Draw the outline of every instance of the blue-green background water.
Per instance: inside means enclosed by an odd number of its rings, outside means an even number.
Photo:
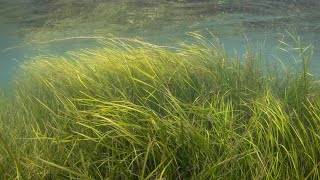
[[[274,61],[275,56],[279,56],[285,61],[291,61],[291,53],[287,54],[278,49],[279,40],[285,37],[288,43],[292,43],[285,32],[287,30],[302,38],[304,42],[314,44],[314,54],[312,70],[319,75],[320,61],[320,1],[316,0],[208,0],[84,0],[14,0],[0,0],[0,87],[4,89],[10,86],[10,82],[20,64],[34,56],[45,54],[61,55],[68,51],[84,48],[98,48],[102,46],[94,39],[71,39],[63,41],[52,41],[50,40],[82,36],[89,36],[106,37],[112,35],[128,38],[141,37],[146,41],[158,44],[168,44],[177,40],[188,40],[187,32],[198,32],[206,36],[208,30],[218,37],[223,44],[226,50],[232,54],[236,50],[238,55],[242,56],[248,47],[255,47],[258,41],[264,48],[264,61]],[[51,41],[46,43],[39,42]]]

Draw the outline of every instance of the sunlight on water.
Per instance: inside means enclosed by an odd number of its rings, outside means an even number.
[[[319,59],[320,55],[319,47],[320,33],[320,9],[318,1],[302,1],[305,3],[292,3],[292,1],[259,1],[249,0],[245,1],[227,0],[212,1],[208,0],[164,0],[150,1],[138,0],[106,1],[102,0],[78,1],[74,0],[64,1],[17,0],[16,2],[0,0],[1,11],[0,26],[0,86],[4,87],[8,85],[14,71],[18,67],[19,63],[33,56],[44,54],[62,54],[68,51],[83,48],[94,48],[102,46],[93,37],[106,37],[112,35],[128,38],[140,37],[146,41],[158,44],[166,44],[171,43],[175,40],[188,39],[186,33],[195,31],[206,35],[208,30],[218,37],[231,54],[235,51],[241,56],[249,46],[255,47],[258,42],[264,46],[265,60],[269,61],[276,55],[278,43],[287,30],[301,36],[303,40],[314,44],[314,70],[320,67]],[[78,37],[92,37],[90,38],[76,38]]]

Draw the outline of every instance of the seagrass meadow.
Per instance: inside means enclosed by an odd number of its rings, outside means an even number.
[[[206,39],[197,34],[193,34],[194,42],[181,42],[176,47],[159,46],[134,39],[129,40],[112,38],[101,41],[103,47],[99,49],[83,49],[64,56],[39,56],[23,63],[16,77],[10,95],[2,94],[0,117],[0,179],[320,179],[320,88],[318,79],[309,70],[312,46],[302,46],[299,38],[293,38],[296,43],[292,48],[300,52],[296,64],[284,67],[278,64],[266,64],[261,62],[259,54],[249,50],[244,58],[228,56],[225,50],[214,41]],[[283,45],[291,46],[282,41]]]

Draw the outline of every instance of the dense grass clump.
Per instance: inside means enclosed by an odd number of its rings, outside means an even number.
[[[320,111],[319,82],[308,72],[309,60],[308,48],[300,48],[303,67],[299,70],[292,68],[284,69],[263,67],[254,53],[247,52],[246,59],[230,58],[221,47],[205,39],[199,35],[194,34],[197,43],[182,42],[178,47],[162,47],[135,40],[110,39],[103,42],[105,47],[98,50],[83,50],[64,57],[46,56],[37,58],[22,65],[20,74],[17,78],[12,97],[1,98],[0,126],[0,179],[24,178],[29,179],[167,179],[320,179]]]

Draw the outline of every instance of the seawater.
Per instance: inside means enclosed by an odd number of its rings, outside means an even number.
[[[8,88],[20,64],[35,56],[44,54],[63,55],[67,52],[84,48],[98,48],[102,46],[94,39],[76,38],[63,41],[53,39],[61,39],[73,37],[97,36],[97,37],[113,35],[120,37],[130,38],[139,37],[149,42],[162,45],[167,45],[177,40],[192,40],[185,33],[192,32],[197,32],[207,37],[209,31],[218,37],[225,48],[232,55],[244,56],[248,48],[257,48],[257,44],[262,45],[264,61],[273,61],[277,55],[289,64],[292,60],[291,53],[285,53],[278,48],[280,39],[285,38],[288,43],[294,43],[287,35],[286,30],[301,38],[307,44],[311,42],[314,46],[314,52],[312,69],[315,73],[320,74],[320,2],[311,0],[303,0],[299,1],[289,0],[278,1],[272,0],[157,0],[150,1],[140,0],[90,0],[86,1],[74,0],[17,0],[13,2],[9,0],[0,0],[0,87],[4,89]]]

